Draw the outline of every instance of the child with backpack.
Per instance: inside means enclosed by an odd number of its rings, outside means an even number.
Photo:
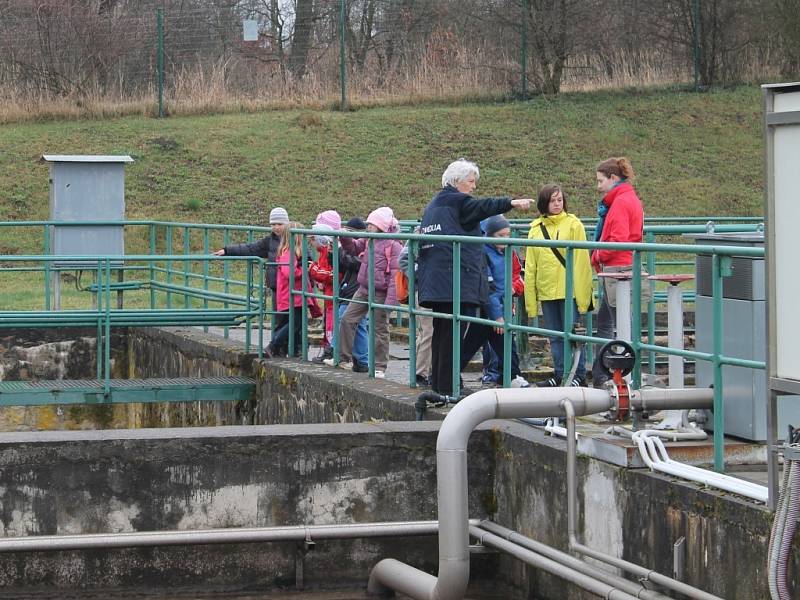
[[[325,359],[325,364],[351,370],[354,366],[352,352],[356,329],[360,321],[368,312],[369,308],[365,303],[369,297],[369,261],[368,240],[342,237],[341,242],[346,252],[360,256],[361,264],[358,275],[359,287],[343,315],[340,325],[340,362],[335,366],[333,359]],[[398,268],[398,259],[402,246],[399,241],[392,239],[374,240],[374,262],[372,275],[374,282],[374,302],[389,305],[397,305],[395,281],[395,273]],[[373,322],[375,329],[375,378],[384,378],[388,363],[389,345],[389,311],[384,309],[375,309]],[[373,211],[367,218],[367,231],[374,233],[395,233],[399,231],[399,225],[391,208],[383,206]]]

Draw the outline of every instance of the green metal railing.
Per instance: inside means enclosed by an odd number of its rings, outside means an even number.
[[[107,338],[110,326],[188,322],[204,325],[222,323],[234,313],[247,325],[245,344],[249,349],[251,324],[258,322],[260,356],[263,345],[263,315],[275,313],[267,309],[264,281],[265,260],[249,257],[209,257],[210,250],[229,244],[234,233],[244,235],[247,241],[269,234],[269,228],[148,221],[66,223],[33,221],[0,223],[0,227],[42,227],[44,256],[1,256],[2,271],[41,271],[46,292],[43,311],[1,311],[2,324],[42,323],[42,327],[65,323],[90,323],[98,328],[98,336]],[[638,244],[606,244],[552,240],[529,240],[525,237],[492,238],[491,244],[503,244],[522,251],[531,246],[560,248],[566,257],[566,295],[572,295],[574,252],[579,249],[633,250],[632,306],[641,306],[642,286],[647,284],[653,292],[648,308],[646,342],[634,332],[642,332],[641,311],[632,311],[633,346],[639,355],[647,353],[647,362],[639,361],[633,373],[633,387],[640,387],[643,363],[653,374],[656,354],[712,363],[714,384],[714,468],[724,470],[724,440],[723,367],[766,368],[763,362],[725,356],[722,351],[722,279],[729,275],[732,256],[764,258],[763,248],[665,243],[654,243],[659,236],[671,237],[710,232],[701,222],[715,220],[714,233],[760,231],[762,226],[758,219],[735,217],[729,219],[698,217],[677,219],[678,224],[648,224],[645,228],[645,242]],[[713,352],[669,348],[654,343],[654,303],[663,300],[653,282],[642,282],[642,267],[652,273],[690,266],[698,254],[712,255]],[[103,257],[96,256],[68,257],[85,261],[97,282],[86,288],[98,297],[97,307],[90,310],[52,312],[49,291],[53,274],[59,274],[67,257],[50,255],[50,232],[54,226],[119,225],[148,228],[147,242],[150,254]],[[417,308],[414,260],[409,260],[409,305],[393,306],[377,303],[373,274],[375,240],[390,238],[408,242],[410,257],[416,256],[420,241],[453,243],[454,250],[453,302],[459,307],[461,247],[465,244],[486,244],[486,238],[328,231],[326,235],[367,239],[368,282],[367,315],[370,325],[375,324],[375,309],[393,310],[409,319],[409,385],[416,388],[416,320],[418,315],[453,320],[453,357],[460,356],[460,325],[471,322],[496,327],[496,321],[467,315],[435,313]],[[559,339],[564,343],[564,372],[568,372],[572,362],[571,343],[601,344],[608,340],[572,332],[577,319],[571,302],[565,302],[564,332],[539,327],[535,314],[526,319],[512,313],[511,252],[505,252],[506,281],[503,331]],[[291,296],[301,295],[304,307],[309,298],[334,303],[333,350],[336,361],[339,357],[339,280],[334,277],[332,294],[326,295],[305,284],[294,291],[294,258],[292,254]],[[148,307],[129,312],[112,306],[111,292],[129,294],[140,289],[150,290]],[[307,240],[314,230],[300,229],[291,231],[291,236],[302,235],[301,265],[304,282],[308,281],[307,260],[313,255]],[[512,335],[504,336],[503,384],[510,385]],[[122,259],[125,273],[135,272],[143,281],[113,281],[111,274]],[[368,374],[374,375],[374,326],[370,326]],[[332,255],[333,272],[338,274],[341,249],[334,243]],[[453,391],[459,393],[459,360],[453,360]],[[308,336],[303,334],[300,351],[302,359],[308,358]],[[308,313],[302,310],[302,332],[308,332]],[[516,235],[527,231],[528,224],[515,224]],[[289,327],[293,330],[294,312],[289,311]],[[294,335],[289,336],[290,353],[294,352]],[[586,332],[593,331],[589,317]]]
[[[265,298],[263,282],[265,261],[257,257],[221,257],[205,255],[183,254],[184,255],[66,256],[14,255],[0,257],[0,278],[5,273],[41,273],[46,283],[44,309],[27,310],[0,306],[0,327],[95,327],[97,335],[97,380],[104,380],[104,392],[108,393],[110,385],[110,336],[112,327],[151,326],[246,326],[245,347],[249,353],[252,343],[250,333],[253,324],[258,328],[258,357],[263,356],[263,319],[265,312]],[[258,266],[258,280],[250,280],[242,296],[211,288],[209,282],[216,282],[220,288],[221,278],[209,275],[200,286],[192,286],[190,276],[181,284],[173,284],[165,280],[169,271],[157,265],[179,261],[184,264],[199,263],[208,272],[208,263],[241,263]],[[87,308],[51,309],[49,280],[65,271],[79,271],[92,274],[93,283],[82,290],[91,292],[94,306]],[[144,291],[149,289],[148,301],[138,308],[113,307],[112,293]],[[111,276],[116,271],[134,273],[151,277],[140,280],[119,282]],[[182,306],[173,308],[167,301],[159,302],[160,295],[180,294],[184,299]]]

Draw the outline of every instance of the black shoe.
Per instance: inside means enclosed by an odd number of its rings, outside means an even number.
[[[570,383],[570,387],[587,387],[587,383],[585,378],[579,378],[577,377],[572,379]]]
[[[430,404],[438,407],[443,406],[447,403],[447,398],[449,397],[437,393],[433,391],[426,391],[419,394],[418,399],[418,403],[425,403],[426,405]]]
[[[551,387],[559,387],[560,383],[560,379],[554,378],[556,377],[552,377],[546,380],[537,382],[536,387],[546,388]]]
[[[416,377],[416,384],[421,387],[430,387],[431,383],[430,378],[427,377],[419,374],[417,374]]]
[[[312,362],[320,364],[326,359],[331,359],[333,356],[333,351],[332,347],[328,346],[328,347],[324,348],[322,353],[312,359]]]
[[[354,360],[353,363],[352,371],[356,373],[367,373],[369,370],[368,365],[359,362]]]

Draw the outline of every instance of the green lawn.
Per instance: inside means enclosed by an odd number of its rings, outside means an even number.
[[[416,218],[439,185],[442,170],[450,160],[465,155],[483,167],[479,194],[534,195],[541,184],[555,180],[565,186],[572,212],[591,217],[598,198],[593,184],[595,163],[611,155],[628,155],[638,174],[637,185],[649,215],[761,215],[763,199],[763,147],[760,92],[755,86],[694,94],[673,89],[637,90],[572,94],[512,103],[422,106],[364,109],[352,113],[292,111],[163,119],[133,117],[104,121],[51,122],[0,126],[0,222],[48,218],[48,169],[38,160],[42,154],[130,154],[136,161],[126,169],[127,218],[214,223],[265,224],[271,206],[284,205],[293,217],[307,223],[321,210],[335,208],[346,218],[388,204],[400,218]],[[0,230],[0,255],[41,252],[41,229]]]

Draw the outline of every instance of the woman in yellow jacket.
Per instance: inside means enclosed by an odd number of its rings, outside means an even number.
[[[539,315],[537,303],[541,303],[544,326],[552,331],[564,331],[566,269],[565,248],[527,247],[525,268],[525,301],[528,315]],[[584,226],[575,215],[567,212],[567,203],[560,186],[549,184],[542,187],[538,196],[537,207],[541,216],[532,222],[528,239],[545,240],[565,240],[586,241]],[[573,253],[573,266],[574,310],[583,314],[592,308],[592,276],[589,253],[584,249],[576,249]],[[538,387],[557,387],[562,383],[564,360],[564,344],[561,338],[551,338],[550,344],[555,373],[554,377],[539,383]],[[585,355],[581,352],[574,378],[568,385],[577,386],[586,385]]]

